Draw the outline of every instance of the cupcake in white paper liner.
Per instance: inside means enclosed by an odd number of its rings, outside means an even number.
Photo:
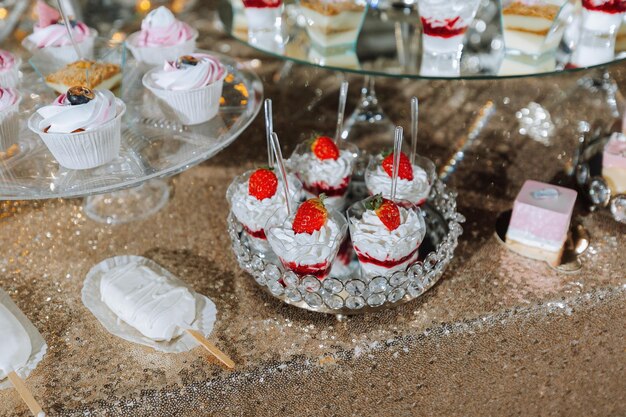
[[[5,152],[12,146],[18,143],[19,139],[19,131],[20,127],[19,118],[19,106],[21,99],[21,97],[16,89],[0,87],[0,151]]]
[[[187,24],[176,19],[172,12],[162,5],[148,14],[142,21],[141,31],[133,33],[126,39],[126,45],[136,59],[143,63],[154,66],[160,66],[166,61],[175,61],[179,56],[192,54],[196,48],[196,41],[198,37],[198,31]]]
[[[22,62],[21,58],[17,57],[9,52],[4,50],[0,50],[0,86],[7,88],[16,88],[19,83],[19,69]]]
[[[124,277],[129,277],[128,273],[135,274],[141,271],[151,274],[142,278],[151,279],[167,286],[169,290],[167,295],[177,292],[183,295],[175,298],[167,297],[170,301],[174,299],[181,302],[176,303],[172,302],[160,313],[167,314],[181,314],[180,310],[188,310],[191,305],[196,315],[190,320],[188,328],[199,331],[202,335],[207,336],[212,332],[216,319],[217,311],[213,302],[208,298],[194,291],[167,270],[153,261],[143,257],[127,255],[109,258],[92,267],[85,279],[82,291],[82,300],[84,304],[110,333],[128,341],[151,347],[161,352],[176,353],[188,351],[199,346],[194,338],[182,329],[154,329],[157,339],[149,337],[122,319],[113,311],[107,303],[111,297],[102,292],[102,279],[110,279],[112,274],[121,281],[123,286]],[[123,302],[131,300],[140,294],[135,293],[123,298],[114,297],[114,309],[124,309]],[[105,286],[105,290],[109,292],[109,287]],[[168,340],[169,335],[175,336]]]
[[[26,379],[44,357],[47,350],[47,345],[40,333],[6,293],[0,288],[0,314],[9,314],[13,317],[5,317],[4,320],[17,320],[17,326],[25,330],[11,334],[12,340],[9,341],[9,336],[6,332],[2,334],[4,343],[16,343],[8,348],[18,357],[12,358],[2,358],[12,363],[14,358],[23,363],[14,370],[20,378]],[[0,369],[0,390],[14,387],[9,380],[4,372]],[[2,349],[5,354],[7,349]]]
[[[94,42],[98,34],[96,30],[79,21],[70,20],[72,36],[82,56],[78,57],[62,18],[58,11],[39,0],[36,7],[38,22],[34,27],[34,32],[22,40],[22,45],[38,59],[44,59],[59,64],[68,64],[80,59],[89,59],[93,58]]]
[[[84,87],[76,87],[69,88],[67,93],[59,96],[52,104],[39,109],[28,119],[28,128],[39,135],[60,165],[69,169],[88,169],[103,165],[117,157],[119,153],[121,140],[121,119],[125,112],[126,107],[123,101],[116,98],[109,90],[90,90]]]
[[[226,68],[220,63],[218,59],[208,54],[199,53],[182,56],[176,61],[170,61],[166,62],[163,69],[155,68],[146,73],[142,80],[144,86],[160,99],[160,103],[164,109],[172,112],[185,125],[201,124],[210,120],[218,114],[224,79],[227,74]]]

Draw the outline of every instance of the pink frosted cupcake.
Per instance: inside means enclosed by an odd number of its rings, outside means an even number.
[[[23,40],[22,45],[36,57],[49,60],[56,64],[69,64],[79,59],[68,35],[67,30],[59,12],[45,3],[41,0],[38,0],[37,7],[38,22],[34,27],[34,32]],[[70,20],[73,37],[82,55],[82,59],[91,59],[93,55],[94,42],[97,35],[97,30],[88,27],[85,23],[73,20]]]
[[[19,68],[22,62],[20,58],[15,56],[9,52],[4,50],[0,50],[0,86],[9,88],[15,88],[19,83]]]
[[[187,24],[176,19],[172,12],[167,7],[162,6],[150,12],[143,20],[140,32],[135,32],[128,37],[126,44],[136,59],[149,65],[161,65],[166,61],[175,61],[179,56],[191,54],[195,51],[198,32]]]
[[[142,79],[144,86],[160,99],[163,105],[174,113],[183,124],[190,125],[200,124],[209,121],[218,113],[223,84],[227,73],[226,69],[218,59],[208,54],[198,53],[189,55],[181,56],[178,60],[166,62],[163,69],[155,68],[147,72]]]
[[[118,156],[121,142],[121,119],[125,111],[125,105],[122,100],[118,99],[108,90],[91,90],[85,87],[76,86],[70,88],[66,94],[62,94],[50,105],[41,108],[29,118],[28,125],[31,130],[39,135],[60,165],[70,169],[86,169],[103,165]]]
[[[19,134],[19,105],[21,98],[18,92],[12,88],[6,88],[0,87],[0,151],[5,152],[12,146],[18,142]]]

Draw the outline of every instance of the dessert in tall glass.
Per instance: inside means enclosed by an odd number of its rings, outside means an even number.
[[[348,210],[347,215],[349,220],[350,234],[363,274],[367,277],[388,276],[398,271],[405,271],[409,265],[417,260],[419,247],[425,235],[425,222],[419,208],[407,201],[390,200],[379,194],[353,204]]]
[[[281,27],[281,17],[283,9],[283,5],[282,0],[243,0],[243,3],[248,26],[249,33],[253,33],[259,31],[272,31]]]
[[[604,33],[615,33],[619,28],[622,22],[623,17],[626,12],[626,1],[622,0],[582,0],[583,11],[582,12],[582,26],[583,30],[587,30]]]
[[[460,72],[460,59],[465,33],[475,17],[479,4],[479,0],[418,0],[418,8],[423,29],[422,40],[423,52],[421,74],[428,76],[458,76]]]
[[[316,198],[310,199],[301,204],[295,214],[290,216],[281,224],[267,227],[267,239],[273,250],[285,267],[300,276],[311,275],[321,280],[328,276],[334,260],[345,237],[348,226],[345,217],[340,213],[326,208],[323,196]]]

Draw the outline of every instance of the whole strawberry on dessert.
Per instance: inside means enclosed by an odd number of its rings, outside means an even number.
[[[324,195],[310,199],[301,204],[295,214],[286,219],[283,224],[268,228],[268,240],[273,250],[279,257],[284,266],[300,276],[311,275],[323,280],[329,273],[340,246],[346,235],[347,223],[344,217],[340,213],[328,209],[325,203],[326,199]]]
[[[416,261],[418,254],[418,249],[425,235],[425,223],[419,209],[408,201],[390,200],[384,197],[380,193],[352,205],[348,210],[348,215],[351,238],[364,275],[369,277],[382,276],[388,276],[397,271],[404,271],[412,263]]]
[[[415,163],[412,164],[409,157],[403,152],[401,152],[398,173],[398,179],[396,187],[396,197],[402,200],[406,200],[418,206],[424,203],[427,199],[435,179],[435,165],[428,159],[420,156],[416,156]],[[371,159],[365,174],[365,181],[370,195],[381,194],[386,197],[390,196],[393,172],[394,152],[388,152]]]
[[[231,205],[231,209],[236,219],[242,224],[251,245],[254,249],[265,252],[271,252],[267,239],[265,230],[269,220],[273,218],[280,218],[284,219],[287,215],[286,202],[282,182],[278,177],[273,169],[264,167],[245,173],[234,180],[229,187],[227,193],[227,199]],[[288,175],[288,186],[291,198],[292,210],[296,208],[302,188],[298,179],[292,175]]]
[[[343,210],[345,206],[345,198],[350,182],[355,161],[359,152],[357,147],[343,140],[339,146],[328,136],[316,136],[312,140],[299,144],[289,160],[289,166],[302,182],[307,197],[316,197],[323,193],[327,196],[325,203],[330,209]]]

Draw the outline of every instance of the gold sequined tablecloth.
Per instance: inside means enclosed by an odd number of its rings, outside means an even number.
[[[453,264],[438,284],[422,298],[389,311],[338,321],[335,317],[312,313],[282,304],[263,292],[250,276],[238,269],[226,231],[227,204],[223,195],[232,177],[265,161],[262,117],[233,144],[216,157],[171,179],[172,198],[166,207],[148,220],[110,227],[87,219],[78,200],[3,203],[0,224],[0,284],[40,331],[50,347],[46,356],[26,382],[50,416],[454,416],[626,416],[626,256],[626,228],[602,213],[590,213],[579,203],[574,217],[589,230],[592,240],[579,273],[566,275],[507,251],[493,236],[496,216],[509,207],[525,178],[560,181],[574,151],[575,139],[568,129],[581,117],[606,111],[596,103],[579,101],[571,92],[581,74],[504,81],[428,82],[377,79],[377,90],[383,107],[394,120],[407,126],[409,98],[416,93],[421,99],[421,152],[440,164],[450,156],[455,142],[467,128],[478,106],[491,98],[499,110],[449,183],[459,191],[459,210],[468,220]],[[226,371],[199,348],[187,353],[165,355],[110,335],[81,303],[80,293],[86,272],[95,264],[108,257],[131,253],[151,258],[215,301],[219,317],[211,339],[238,363],[235,371]],[[286,77],[276,80],[283,65],[217,33],[210,10],[202,8],[194,17],[204,45],[242,58],[263,77],[267,96],[274,99],[275,124],[287,155],[311,130],[333,130],[338,78],[329,71],[295,66]],[[549,147],[518,134],[514,113],[530,101],[557,101],[551,111],[560,130]],[[0,416],[25,416],[29,414],[14,390],[0,391]],[[619,83],[626,78],[626,66],[611,67]],[[359,94],[353,86],[347,108],[353,109]],[[356,87],[363,78],[348,76]]]

